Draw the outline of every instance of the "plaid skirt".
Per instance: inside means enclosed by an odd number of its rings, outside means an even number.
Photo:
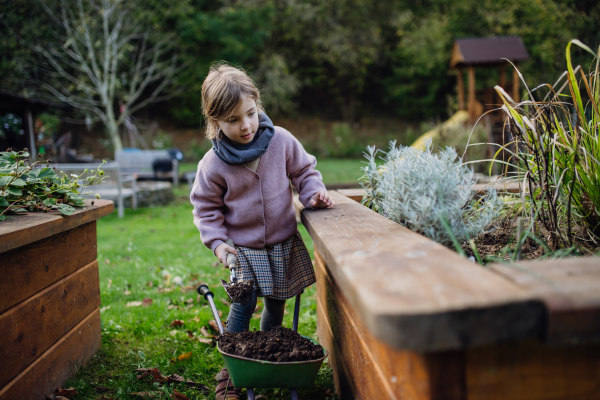
[[[260,249],[237,246],[238,254],[238,268],[240,272],[239,278],[243,281],[254,279],[254,284],[259,296],[266,296],[276,299],[284,300],[293,297],[317,281],[309,254],[299,232],[296,234],[283,242]]]

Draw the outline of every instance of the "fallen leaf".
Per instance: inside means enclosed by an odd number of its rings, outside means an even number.
[[[199,323],[200,321],[200,320],[199,316],[197,316],[195,317],[189,321],[191,322],[189,323],[194,322]]]
[[[173,363],[191,359],[192,357],[193,352],[189,352],[181,355],[176,358],[171,359],[171,363]]]
[[[189,298],[190,299],[186,299],[185,302],[189,304],[193,303],[194,301],[193,299]]]
[[[151,399],[159,397],[162,394],[159,392],[151,392],[146,391],[142,392],[137,392],[131,393],[131,395],[136,396],[138,396],[144,398]]]
[[[144,298],[142,302],[142,306],[147,307],[149,307],[152,303],[153,302],[151,298]]]
[[[132,292],[128,290],[125,290],[124,293],[124,295],[129,296],[127,295],[131,295]]]
[[[152,281],[148,281],[146,284],[147,286],[151,288],[153,287],[153,283]]]
[[[171,310],[175,308],[180,308],[177,306],[173,305],[169,305],[168,308],[168,310]]]
[[[112,339],[111,341],[114,343],[120,343],[123,342],[119,339]]]
[[[133,302],[129,302],[125,305],[128,307],[138,307],[142,305],[142,301],[131,301]]]
[[[171,336],[173,336],[178,335],[176,334],[180,331],[176,330],[173,330],[169,332]]]
[[[202,335],[208,338],[212,338],[215,336],[208,331],[206,327],[205,328],[204,326],[200,328],[200,331]]]
[[[166,377],[160,373],[159,369],[157,368],[153,368],[155,369],[151,369],[152,379],[153,377],[154,382],[157,382],[161,383],[165,381],[166,379]]]
[[[204,338],[196,337],[196,340],[200,342],[201,343],[212,345],[213,343],[212,339],[208,339]]]
[[[228,307],[231,307],[231,303],[224,299],[225,298],[220,298],[220,301],[225,305]]]
[[[55,395],[62,396],[69,398],[71,398],[75,396],[77,396],[78,393],[77,390],[72,387],[67,389],[63,388],[60,388],[56,389],[55,394]]]
[[[175,390],[173,390],[173,394],[172,394],[171,398],[175,400],[190,400],[188,397],[179,392]]]
[[[194,338],[194,333],[190,330],[185,331],[187,332],[189,338]]]
[[[284,315],[288,315],[289,313],[286,308],[285,310],[284,308]]]
[[[206,386],[202,384],[195,382],[192,381],[188,379],[185,383],[186,386],[197,389],[202,390],[208,392],[210,392],[210,389]]]
[[[185,309],[189,309],[194,307],[194,305],[193,304],[189,304],[187,305],[186,305]]]
[[[108,280],[107,289],[110,289],[112,285],[112,279],[110,279]]]
[[[221,310],[218,310],[218,313],[219,317],[222,317],[223,314]]]
[[[254,314],[252,317],[252,319],[259,319],[261,318],[261,314]]]
[[[106,259],[105,262],[105,264],[110,264],[110,260],[108,259]]]
[[[111,306],[109,306],[111,305],[100,308],[100,313],[104,313],[106,310],[110,309]]]
[[[219,329],[217,324],[216,321],[212,320],[210,320],[209,323],[210,327],[216,332],[219,332]]]
[[[167,379],[168,382],[175,382],[180,383],[185,381],[185,378],[182,377],[176,374],[173,374],[167,377]]]
[[[172,321],[171,324],[172,327],[180,326],[184,325],[184,322],[181,320],[176,319]]]
[[[96,389],[96,392],[101,393],[109,392],[110,390],[109,388],[101,386],[98,386],[94,389]]]

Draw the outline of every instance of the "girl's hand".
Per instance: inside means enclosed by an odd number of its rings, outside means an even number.
[[[327,192],[328,191],[321,191],[317,193],[311,198],[311,199],[309,203],[313,208],[334,208],[335,204],[333,200],[329,196]]]
[[[230,246],[225,243],[221,243],[215,250],[215,254],[217,257],[221,262],[225,268],[228,268],[226,261],[227,253],[232,253],[236,255],[236,257],[238,253],[235,248]]]

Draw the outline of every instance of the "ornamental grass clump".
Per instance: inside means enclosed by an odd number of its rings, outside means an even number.
[[[391,142],[389,151],[382,158],[384,164],[378,167],[375,159],[378,152],[374,147],[368,147],[368,153],[364,153],[368,161],[361,183],[365,190],[363,203],[390,219],[445,245],[449,245],[456,241],[464,242],[477,235],[499,215],[503,205],[493,189],[487,196],[475,201],[470,187],[474,182],[472,169],[464,166],[453,148],[446,148],[436,153],[432,153],[432,143],[428,140],[425,151],[410,147],[396,146],[395,142]]]
[[[25,152],[6,151],[0,153],[0,221],[6,219],[6,213],[17,213],[33,211],[44,212],[57,212],[68,216],[75,212],[74,206],[84,207],[85,204],[82,191],[84,186],[100,182],[104,173],[99,167],[89,175],[87,170],[81,175],[73,174],[69,176],[50,167],[44,167],[37,163],[29,163],[29,153]],[[85,179],[82,175],[88,175]]]

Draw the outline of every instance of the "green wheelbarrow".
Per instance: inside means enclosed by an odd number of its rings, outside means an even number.
[[[292,400],[299,400],[296,388],[311,388],[324,359],[329,355],[324,348],[324,355],[321,359],[296,362],[273,362],[251,359],[223,352],[218,348],[235,387],[247,389],[248,400],[255,400],[253,388],[289,388]],[[196,289],[208,302],[221,334],[225,332],[214,302],[214,295],[204,283]],[[297,294],[295,301],[293,328],[294,332],[298,330],[298,322],[301,294]],[[309,338],[314,343],[318,343]]]

